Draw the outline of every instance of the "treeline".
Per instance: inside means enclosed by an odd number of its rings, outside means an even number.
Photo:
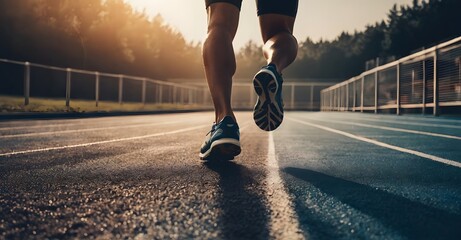
[[[121,0],[30,0],[24,1],[0,0],[0,58],[4,58],[65,67],[79,68],[104,72],[121,73],[129,75],[144,76],[159,79],[179,77],[197,77],[203,75],[201,60],[201,44],[187,42],[181,34],[166,24],[160,15],[152,18],[143,13],[134,11],[130,5]]]
[[[0,0],[0,58],[4,58],[67,67],[81,68],[91,70],[149,77],[158,79],[179,78],[203,78],[203,72],[201,54],[201,43],[193,43],[186,41],[180,32],[173,29],[158,16],[152,18],[143,13],[134,11],[130,5],[121,0],[32,0],[24,1]],[[461,35],[461,0],[430,0],[422,1],[414,0],[410,6],[395,6],[389,11],[387,19],[366,27],[365,31],[350,33],[345,32],[332,41],[322,40],[315,42],[308,38],[300,41],[299,55],[295,63],[285,71],[285,76],[301,78],[337,78],[344,79],[361,73],[365,68],[365,62],[379,57],[381,62],[407,55],[414,51]],[[249,77],[264,64],[260,43],[250,42],[237,53],[238,77]],[[298,27],[302,27],[302,23],[298,23]]]
[[[304,78],[336,78],[345,79],[359,74],[364,71],[366,62],[377,58],[382,63],[405,56],[413,52],[456,37],[461,36],[461,0],[434,0],[422,1],[414,0],[410,6],[395,6],[389,11],[387,19],[366,27],[365,31],[350,33],[344,32],[334,40],[313,42],[310,38],[300,41],[300,45],[298,58],[294,64],[286,70],[285,76]],[[239,55],[239,59],[243,59],[248,63],[259,63],[262,59],[254,54],[260,47],[250,43]],[[239,72],[240,75],[247,75],[249,69],[242,68]],[[303,25],[298,23],[298,28]],[[242,63],[241,67],[246,66]]]

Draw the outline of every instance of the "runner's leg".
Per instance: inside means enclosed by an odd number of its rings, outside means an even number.
[[[283,121],[284,115],[282,91],[283,79],[281,75],[282,70],[284,69],[295,60],[297,53],[297,41],[293,35],[293,30],[295,18],[297,12],[298,0],[257,0],[258,15],[260,22],[261,31],[264,43],[263,52],[268,65],[261,68],[254,76],[253,83],[255,91],[258,96],[256,102],[253,113],[253,117],[256,124],[260,129],[267,131],[272,131],[278,128]]]
[[[263,52],[268,64],[274,64],[279,72],[280,72],[293,62],[297,56],[298,44],[296,39],[293,35],[293,30],[297,11],[298,1],[296,0],[287,0],[283,1],[273,0],[258,0],[258,12],[262,37],[264,43]]]
[[[232,78],[236,70],[236,65],[234,52],[232,42],[236,33],[238,25],[240,9],[234,4],[219,1],[211,4],[207,7],[208,17],[208,34],[203,45],[203,57],[205,72],[215,109],[215,122],[217,123],[226,116],[231,116],[235,119],[231,104]]]

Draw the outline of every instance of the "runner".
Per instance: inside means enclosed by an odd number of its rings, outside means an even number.
[[[218,158],[223,159],[232,159],[241,153],[239,127],[231,106],[232,78],[236,70],[236,65],[232,42],[235,36],[239,22],[239,16],[242,0],[205,0],[208,17],[208,34],[203,46],[203,57],[206,77],[214,105],[215,113],[215,121],[200,150],[200,159],[207,160]],[[275,130],[283,122],[282,76],[281,72],[296,59],[298,47],[297,39],[293,36],[293,29],[298,7],[298,0],[256,0],[257,9],[262,37],[264,44],[262,52],[268,64],[261,68],[254,77],[253,82],[255,90],[258,96],[253,115],[255,122],[261,130],[270,131]]]

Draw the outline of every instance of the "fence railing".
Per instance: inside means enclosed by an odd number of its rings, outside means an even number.
[[[320,111],[320,91],[336,83],[332,82],[319,82],[320,79],[285,79],[283,86],[282,92],[284,103],[284,110],[297,110]],[[250,78],[248,79],[238,79],[233,83],[232,96],[232,107],[239,110],[252,110],[255,104],[257,96]],[[194,83],[195,86],[199,86],[208,89],[204,79],[200,81],[195,81],[200,83]],[[209,94],[205,96],[208,103],[212,104],[211,96]],[[175,79],[179,82],[188,80]]]
[[[68,108],[71,104],[71,99],[75,99],[94,100],[97,107],[100,101],[118,101],[121,105],[125,102],[132,102],[164,104],[168,103],[188,105],[186,104],[208,105],[207,98],[208,90],[202,87],[192,86],[147,78],[126,75],[106,73],[68,68],[64,68],[32,63],[0,59],[0,63],[9,64],[5,68],[6,73],[2,74],[2,87],[8,86],[10,95],[17,95],[22,90],[25,106],[30,103],[31,92],[34,92],[33,96],[50,97],[65,97],[65,103]],[[19,78],[22,74],[23,80],[22,85]]]
[[[384,110],[393,111],[398,114],[407,109],[417,109],[424,113],[431,110],[432,114],[439,115],[441,107],[461,107],[461,36],[454,39],[387,64],[364,72],[360,75],[325,89],[321,93],[321,111],[369,111],[377,113]]]
[[[33,63],[0,59],[0,94],[23,96],[25,105],[30,104],[30,97],[40,97],[65,99],[65,106],[70,108],[73,100],[87,100],[94,101],[96,107],[103,101],[117,102],[121,104],[129,102],[164,104],[193,105],[211,109],[213,104],[205,79],[200,79],[192,83],[185,79],[178,79],[170,81],[161,81],[148,78],[68,68],[64,68]],[[321,90],[333,85],[333,82],[318,82],[314,79],[285,79],[283,90],[285,109],[290,110],[309,110],[316,111],[320,110],[320,94]],[[248,110],[253,108],[257,97],[250,79],[246,83],[241,79],[233,83],[232,98],[232,104],[235,109]]]
[[[284,110],[297,110],[320,111],[320,91],[332,85],[335,83],[323,82],[289,82],[285,81],[283,84],[282,94],[284,102]],[[235,83],[233,89],[233,106],[238,109],[253,109],[255,104],[257,95],[256,94],[252,83]]]

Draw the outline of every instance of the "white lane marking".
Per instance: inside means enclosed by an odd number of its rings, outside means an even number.
[[[92,131],[97,131],[115,129],[130,128],[146,126],[152,126],[168,124],[172,124],[181,122],[185,122],[183,121],[172,121],[168,122],[162,122],[152,123],[138,124],[126,125],[107,127],[94,128],[80,129],[71,130],[53,131],[48,132],[28,133],[22,134],[2,135],[1,134],[0,139],[5,138],[26,137],[34,136],[51,135],[57,134],[72,133],[78,133]]]
[[[68,123],[57,122],[54,124],[35,125],[29,126],[20,126],[4,127],[0,127],[0,131],[13,130],[17,130],[26,129],[26,130],[38,128],[59,128],[77,126],[88,126],[89,124],[96,125],[105,125],[113,123],[118,124],[125,124],[125,122],[117,122],[113,121],[113,122],[109,121],[103,122],[99,121],[95,122],[91,121],[81,121],[77,123],[73,123],[67,122]],[[21,122],[21,124],[27,124],[29,123],[25,123]],[[140,124],[144,124],[142,121]],[[69,120],[64,120],[67,121],[71,121]]]
[[[446,138],[452,139],[461,140],[461,137],[450,135],[441,134],[429,132],[427,132],[412,130],[397,128],[380,126],[358,123],[346,122],[330,120],[319,119],[307,118],[307,119],[316,121],[327,122],[343,124],[348,125],[352,125],[379,129],[393,131],[411,133],[415,134],[432,136]]]
[[[143,115],[139,116],[114,116],[106,118],[107,117],[100,117],[90,118],[86,120],[76,119],[64,119],[60,121],[58,120],[51,120],[57,123],[51,124],[45,124],[41,125],[40,123],[50,123],[50,120],[35,120],[32,122],[39,125],[25,126],[6,126],[4,125],[0,126],[0,131],[9,130],[32,129],[36,128],[57,127],[66,127],[84,125],[92,124],[96,125],[118,124],[125,124],[128,117],[131,119],[130,122],[135,121],[140,122],[140,124],[144,124],[146,122],[145,118],[152,117],[149,115]],[[31,123],[27,121],[14,121],[15,125],[21,124],[25,125]],[[161,115],[165,118],[164,121],[168,121],[170,119],[168,115]],[[188,120],[192,117],[196,118],[202,116],[193,116],[197,114],[193,114],[192,116],[188,116]]]
[[[279,168],[275,151],[273,133],[269,132],[268,149],[268,174],[267,178],[268,188],[268,198],[270,210],[270,237],[277,239],[305,239],[299,226],[299,222],[293,209],[293,205],[288,194],[286,192],[284,188],[283,182],[279,174]]]
[[[408,122],[404,121],[407,119],[402,119],[402,121],[388,120],[372,119],[369,118],[365,119],[360,119],[360,120],[377,122],[390,123],[400,124],[404,125],[421,126],[433,127],[444,128],[448,128],[461,129],[461,126],[456,125],[438,124],[423,123],[413,122]],[[347,118],[350,120],[356,120],[358,119]]]
[[[79,125],[83,125],[85,123],[73,123],[71,124],[57,124],[39,125],[28,126],[12,127],[0,127],[0,131],[5,130],[11,130],[28,129],[40,128],[53,127],[58,127],[56,126],[62,127],[66,127]]]
[[[420,115],[410,116],[412,115],[397,115],[399,116],[394,115],[395,116],[402,120],[409,121],[418,121],[422,123],[426,122],[447,123],[454,123],[459,125],[461,123],[461,119],[448,119],[441,117],[435,117]],[[392,115],[378,115],[371,113],[367,114],[369,119],[370,118],[380,120],[386,120],[382,118],[384,118],[391,119]]]
[[[359,136],[349,133],[334,129],[320,125],[292,118],[287,118],[287,119],[306,125],[318,128],[327,131],[342,135],[347,137],[366,142],[379,146],[402,152],[407,153],[428,159],[434,161],[446,164],[452,166],[456,167],[461,168],[461,163],[451,160],[424,153],[396,146],[388,144],[371,139]]]
[[[96,118],[98,119],[93,119],[85,121],[83,120],[65,119],[61,121],[55,120],[48,121],[44,120],[37,120],[32,123],[37,124],[39,125],[25,126],[9,126],[11,127],[4,126],[0,127],[0,131],[7,130],[12,130],[29,129],[40,128],[55,127],[53,128],[61,127],[65,127],[76,126],[92,124],[97,125],[113,123],[118,123],[123,124],[124,122],[123,121],[119,121],[115,119],[101,120],[101,118]],[[14,122],[16,125],[21,124],[29,124],[29,122],[26,122],[22,121],[20,122]],[[54,122],[56,123],[52,124],[41,124],[39,123],[45,122],[49,123],[53,121]]]
[[[208,124],[206,125],[201,125],[193,127],[186,128],[173,131],[158,133],[126,138],[122,138],[102,141],[94,142],[79,144],[63,146],[37,149],[21,151],[15,151],[7,153],[4,153],[0,154],[0,157],[10,156],[24,154],[34,153],[39,152],[43,152],[57,150],[74,148],[105,144],[125,141],[129,141],[142,139],[161,136],[169,135],[179,133],[190,131],[202,128],[203,128],[210,125]]]

